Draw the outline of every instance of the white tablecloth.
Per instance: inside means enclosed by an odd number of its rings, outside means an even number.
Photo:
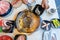
[[[38,31],[36,31],[29,36],[28,35],[28,39],[26,40],[42,40],[42,36],[44,31],[40,28],[40,25],[39,28],[36,30]],[[60,18],[58,16],[58,12],[57,11],[52,15],[49,14],[45,11],[41,17],[43,20],[51,20],[53,18]],[[56,10],[55,0],[47,0],[50,2],[48,3],[50,7],[49,10],[51,8],[55,8]],[[58,35],[59,31],[58,34],[57,31],[54,31],[59,29],[52,29],[51,31],[57,33],[57,39],[58,40],[60,39],[58,36],[60,35]],[[40,0],[37,0],[36,3],[37,4],[41,3],[40,2]],[[49,33],[48,31],[46,34]],[[47,37],[48,37],[48,36],[47,35]],[[48,40],[49,40],[49,39],[48,38]]]

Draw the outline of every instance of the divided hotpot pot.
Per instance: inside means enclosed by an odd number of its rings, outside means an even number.
[[[32,33],[33,32],[39,27],[40,23],[40,16],[35,15],[33,12],[26,10],[19,12],[16,19],[16,27],[19,32],[28,33]]]
[[[28,33],[32,33],[33,32],[39,27],[40,23],[40,17],[44,11],[46,9],[42,8],[42,6],[38,4],[37,4],[32,11],[30,10],[24,10],[18,13],[16,20],[16,27],[19,32]],[[30,7],[30,9],[31,9],[31,8]]]

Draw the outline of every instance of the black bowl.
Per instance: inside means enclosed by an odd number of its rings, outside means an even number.
[[[15,26],[15,22],[11,20],[7,20],[9,21],[5,22],[4,26],[5,25],[4,27],[6,28],[1,30],[3,30],[3,32],[8,33],[12,33]],[[8,29],[5,27],[10,27]]]
[[[51,22],[47,20],[43,20],[41,26],[41,27],[43,30],[47,30],[47,31],[51,29]],[[45,26],[44,27],[44,25],[45,25]]]
[[[52,28],[60,28],[60,19],[57,18],[54,18],[51,20],[51,23],[52,23]],[[57,21],[55,21],[56,23],[55,24],[53,20],[57,20]],[[57,22],[58,21],[58,22]]]
[[[25,38],[25,40],[27,40],[27,36],[23,34],[19,34],[15,36],[14,39],[15,40],[16,40],[20,37],[18,36],[24,36]]]
[[[39,16],[41,16],[43,13],[45,9],[46,8],[41,7],[43,6],[38,4],[34,7],[33,12],[33,13]]]

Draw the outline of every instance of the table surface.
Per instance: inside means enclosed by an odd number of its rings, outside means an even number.
[[[43,31],[40,27],[39,25],[39,27],[35,32],[28,36],[27,34],[27,40],[42,40],[42,37]],[[13,11],[12,14],[8,17],[3,18],[5,19],[14,20],[14,18],[17,14],[19,12],[25,9],[27,9],[27,6],[24,4],[22,4],[19,8],[15,9],[13,7]],[[58,12],[57,11],[52,15],[49,14],[45,11],[41,16],[42,19],[45,20],[51,20],[53,18],[60,18],[58,16]],[[49,2],[48,3],[50,7],[49,10],[51,8],[55,8],[56,10],[55,0],[48,0]],[[37,0],[35,4],[40,4],[42,0]],[[28,1],[30,2],[31,0]]]

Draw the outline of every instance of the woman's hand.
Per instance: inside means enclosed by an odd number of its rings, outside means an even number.
[[[23,0],[21,1],[25,4],[28,4],[28,0]],[[30,3],[32,3],[36,0],[32,0],[32,2]]]
[[[23,0],[21,1],[25,4],[28,4],[28,0]]]
[[[42,3],[41,4],[43,8],[48,9],[49,7],[48,3],[47,5],[47,0],[42,0]]]

